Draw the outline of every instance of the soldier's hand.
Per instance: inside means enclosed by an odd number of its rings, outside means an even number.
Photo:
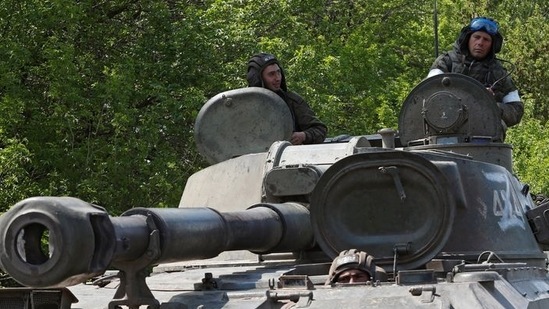
[[[294,132],[291,137],[290,142],[294,145],[302,145],[306,138],[306,136],[305,132]]]

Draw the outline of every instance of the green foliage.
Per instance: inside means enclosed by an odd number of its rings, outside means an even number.
[[[518,177],[522,181],[531,185],[531,192],[536,193],[541,193],[547,196],[549,192],[549,175],[545,172],[549,166],[549,147],[546,146],[549,144],[549,130],[545,124],[540,120],[532,116],[532,101],[526,101],[527,110],[526,115],[522,122],[508,132],[507,142],[513,145],[514,163],[514,169]]]
[[[196,152],[193,137],[194,121],[202,103],[221,91],[245,86],[246,62],[252,54],[262,51],[276,54],[286,71],[289,88],[304,96],[329,128],[329,135],[350,134],[371,134],[384,127],[397,128],[400,106],[412,88],[425,77],[434,58],[433,11],[434,2],[400,0],[390,1],[243,1],[239,0],[181,1],[134,1],[4,0],[0,5],[0,209],[4,210],[19,200],[32,195],[70,195],[104,206],[116,214],[132,207],[176,207],[187,176],[206,165]],[[488,15],[498,19],[505,37],[504,49],[499,56],[516,64],[513,76],[529,111],[521,124],[508,132],[508,138],[515,146],[515,171],[537,191],[549,194],[548,182],[541,172],[548,169],[545,125],[549,115],[547,39],[549,7],[537,1],[492,1],[438,0],[439,41],[440,51],[450,48],[463,25],[473,16]]]
[[[34,186],[18,181],[19,186],[24,185],[26,195],[71,195],[106,206],[115,213],[137,206],[152,207],[174,206],[178,200],[186,177],[201,164],[192,146],[192,127],[196,113],[204,99],[204,93],[198,90],[202,85],[179,59],[183,46],[177,44],[184,33],[174,32],[168,7],[155,1],[136,4],[111,2],[107,3],[59,1],[55,2],[29,1],[5,21],[4,46],[18,46],[16,52],[8,48],[2,48],[1,75],[4,79],[2,83],[2,128],[6,140],[15,137],[25,139],[25,154],[32,174],[21,165],[17,171],[7,169],[2,173],[24,178]],[[6,206],[22,197],[6,191]]]
[[[30,158],[28,150],[23,143],[15,139],[0,139],[0,143],[4,146],[0,150],[0,180],[1,178],[0,187],[0,204],[2,207],[9,206],[15,201],[26,198],[30,194],[36,191],[36,185],[33,181],[32,176],[32,162]]]
[[[505,49],[505,56],[512,60],[516,68],[514,73],[517,85],[524,95],[531,99],[532,116],[538,119],[544,123],[549,120],[549,98],[547,94],[549,90],[549,86],[546,81],[549,80],[549,72],[546,67],[549,62],[549,55],[545,52],[549,46],[549,41],[546,37],[546,34],[549,30],[548,17],[549,19],[549,10],[547,4],[542,4],[532,3],[517,7],[508,5],[509,9],[521,10],[529,18],[525,19],[516,17],[510,18],[507,24],[506,39],[507,45]]]

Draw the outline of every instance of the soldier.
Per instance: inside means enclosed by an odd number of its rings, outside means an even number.
[[[453,50],[444,53],[437,58],[431,67],[428,77],[448,72],[464,74],[474,78],[484,85],[494,96],[501,114],[504,132],[507,128],[520,122],[524,112],[524,108],[518,91],[510,75],[501,63],[501,59],[496,59],[496,54],[501,51],[503,40],[497,22],[490,18],[484,17],[478,17],[472,19],[468,26],[463,27],[458,38],[454,44]]]
[[[372,281],[387,281],[387,276],[385,271],[381,268],[375,265],[373,261],[373,257],[365,252],[354,249],[342,251],[333,261],[328,274],[328,278],[326,282],[326,285],[337,283],[358,283]]]
[[[297,94],[287,90],[284,72],[275,56],[267,53],[261,53],[253,56],[249,61],[247,75],[248,85],[252,87],[263,87],[271,90],[279,95],[287,104],[293,117],[294,131],[291,137],[290,142],[295,145],[306,144],[314,144],[324,142],[327,132],[327,127],[320,121],[304,99]]]

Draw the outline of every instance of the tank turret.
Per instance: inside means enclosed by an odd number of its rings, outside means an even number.
[[[356,307],[413,308],[541,308],[549,305],[549,281],[543,248],[549,244],[545,212],[549,206],[536,207],[525,185],[512,172],[512,147],[503,142],[503,131],[495,101],[483,86],[471,78],[454,74],[443,74],[424,80],[410,94],[403,104],[397,130],[385,129],[376,134],[326,140],[324,144],[292,146],[288,141],[287,123],[274,121],[286,113],[284,102],[263,88],[249,88],[230,91],[216,96],[205,105],[196,122],[197,146],[211,165],[188,178],[178,208],[134,208],[114,218],[100,207],[72,197],[34,197],[21,201],[0,217],[0,266],[23,285],[40,288],[64,287],[78,284],[112,269],[119,269],[120,284],[108,306],[184,308],[203,306],[216,307],[280,308],[291,305],[310,308]],[[252,268],[244,269],[242,262],[226,259],[221,261],[226,273],[214,275],[221,265],[199,265],[209,269],[200,282],[194,282],[194,292],[176,290],[163,305],[149,288],[146,269],[161,264],[212,259],[218,263],[227,252],[234,252],[239,257],[256,257]],[[376,270],[376,281],[362,284],[325,284],[332,259],[350,248],[368,253],[368,267]],[[261,125],[248,120],[272,104],[278,116],[268,121],[271,110],[261,117],[275,133],[233,142],[239,135],[266,131]],[[236,117],[245,119],[237,130],[220,131],[214,125],[231,126]],[[254,284],[241,284],[246,274],[254,277]],[[192,270],[184,269],[190,277]]]

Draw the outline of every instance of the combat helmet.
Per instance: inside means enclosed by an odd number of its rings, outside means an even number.
[[[386,272],[380,267],[376,266],[373,260],[373,257],[365,252],[354,249],[350,249],[339,252],[341,253],[334,259],[329,270],[328,277],[326,284],[331,284],[336,283],[340,275],[345,271],[353,269],[357,269],[366,272],[370,277],[372,281],[386,281],[387,277]]]
[[[284,71],[280,64],[274,55],[269,53],[260,53],[250,57],[252,58],[248,61],[247,72],[247,76],[248,86],[253,87],[265,87],[262,78],[262,73],[264,69],[268,66],[272,64],[277,64],[280,68],[282,77],[281,86],[281,90],[287,91]]]
[[[496,53],[500,53],[503,43],[503,37],[500,32],[498,23],[494,19],[487,17],[477,17],[472,19],[470,23],[466,26],[462,28],[459,36],[457,40],[457,43],[461,51],[467,51],[468,47],[468,42],[471,34],[477,31],[483,31],[489,34],[492,38],[492,46],[490,54],[491,57],[494,58]]]

